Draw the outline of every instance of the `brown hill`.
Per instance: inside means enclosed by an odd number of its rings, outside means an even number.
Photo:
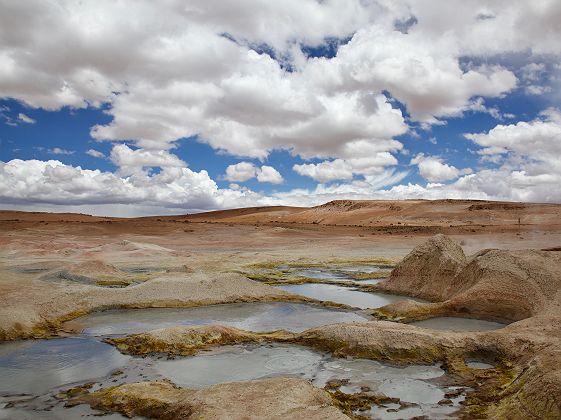
[[[561,204],[515,203],[468,200],[415,200],[367,201],[337,200],[318,206],[309,208],[293,207],[261,207],[210,212],[186,216],[187,220],[196,222],[249,223],[293,223],[333,225],[383,226],[440,226],[489,225],[513,226],[518,225],[558,225],[561,219]]]
[[[388,227],[397,232],[413,232],[418,230],[427,233],[437,233],[426,229],[431,227],[452,228],[464,231],[479,230],[483,227],[554,230],[561,230],[561,204],[521,203],[472,200],[374,200],[365,201],[337,200],[313,207],[300,207],[278,206],[243,208],[173,216],[160,216],[133,218],[116,218],[91,216],[82,214],[0,211],[0,223],[5,226],[21,223],[111,223],[138,225],[146,226],[159,222],[182,222],[238,224],[266,224],[283,225],[290,224],[332,226],[355,226],[377,228]]]

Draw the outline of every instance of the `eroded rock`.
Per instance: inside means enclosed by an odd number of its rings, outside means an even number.
[[[440,234],[431,238],[426,242],[414,248],[392,271],[389,279],[384,283],[385,289],[438,301],[445,300],[458,289],[467,286],[454,281],[455,277],[468,262],[461,247],[445,235]]]
[[[96,409],[121,413],[129,417],[136,416],[163,419],[180,419],[193,418],[216,419],[261,419],[265,418],[276,419],[325,419],[330,420],[349,419],[334,404],[330,396],[326,391],[316,388],[307,380],[291,378],[274,378],[260,380],[219,384],[200,390],[183,389],[162,381],[127,384],[79,396],[71,401],[75,403],[85,403]]]
[[[153,353],[165,353],[169,355],[192,355],[203,349],[213,346],[272,341],[282,341],[292,338],[293,334],[283,331],[268,333],[256,333],[244,331],[231,327],[216,325],[207,325],[203,326],[180,326],[155,330],[144,333],[130,335],[120,338],[107,338],[106,342],[115,346],[122,352],[128,354],[141,355]]]
[[[443,235],[437,235],[415,249],[393,270],[389,279],[378,284],[370,286],[372,290],[391,292],[428,298],[438,302],[428,305],[409,303],[400,303],[382,308],[375,312],[382,318],[398,320],[418,320],[436,316],[460,316],[502,321],[517,321],[547,311],[550,306],[559,306],[561,299],[561,255],[553,252],[530,250],[484,250],[466,259],[460,246]]]

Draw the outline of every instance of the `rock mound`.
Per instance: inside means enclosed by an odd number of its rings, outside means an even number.
[[[318,419],[326,420],[349,419],[335,407],[328,393],[313,386],[309,381],[295,378],[272,378],[241,382],[234,382],[219,384],[200,390],[178,388],[167,382],[146,382],[126,384],[80,396],[71,401],[72,404],[86,403],[97,409],[122,413],[129,417],[144,416],[149,418],[176,419],[198,418],[213,419]]]
[[[46,281],[67,281],[80,284],[93,285],[97,284],[98,280],[103,279],[123,280],[123,285],[127,285],[129,284],[122,279],[127,274],[118,268],[110,264],[105,263],[100,260],[91,260],[65,266],[55,271],[52,271],[40,277],[41,280]]]
[[[445,235],[439,234],[413,249],[394,269],[385,284],[389,290],[439,301],[447,299],[452,294],[461,286],[455,282],[455,277],[468,262],[461,247]]]
[[[559,291],[561,287],[561,256],[543,251],[529,250],[514,251],[500,250],[487,250],[474,255],[469,262],[456,277],[458,284],[467,284],[471,286],[456,294],[447,302],[447,306],[457,312],[493,318],[517,321],[543,312],[549,305],[559,301]]]
[[[88,261],[82,262],[70,265],[64,269],[69,272],[77,275],[81,275],[94,278],[102,276],[116,276],[124,274],[120,269],[113,265],[104,262],[100,260],[90,260]]]
[[[170,355],[181,355],[185,356],[192,355],[205,348],[218,345],[229,345],[252,342],[264,341],[269,336],[279,338],[281,335],[246,332],[232,327],[217,325],[205,325],[203,326],[179,326],[155,330],[144,333],[130,335],[118,338],[109,338],[104,341],[115,346],[122,352],[127,354],[142,355],[156,353],[166,353]]]
[[[520,320],[547,311],[550,307],[561,304],[561,255],[552,252],[533,250],[521,250],[515,251],[491,249],[481,251],[467,259],[460,246],[444,235],[437,235],[414,249],[392,272],[388,280],[376,286],[379,290],[427,298],[441,303],[433,305],[431,311],[440,315],[444,314],[514,321]],[[425,318],[430,316],[419,308],[410,317]]]

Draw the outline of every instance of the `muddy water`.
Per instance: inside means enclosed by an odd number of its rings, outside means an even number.
[[[381,278],[379,279],[371,279],[361,280],[357,280],[358,283],[362,285],[365,284],[377,284],[386,279]]]
[[[62,339],[23,341],[0,344],[0,396],[24,393],[37,395],[58,387],[102,378],[117,368],[121,369],[131,363],[131,357],[123,355],[112,346],[101,342],[102,338],[109,335],[127,334],[175,325],[193,325],[216,324],[229,325],[251,331],[270,331],[283,328],[292,331],[302,331],[309,328],[330,323],[365,321],[365,317],[351,311],[331,310],[312,305],[285,303],[250,303],[251,304],[215,305],[206,307],[183,309],[157,309],[112,311],[97,313],[68,324],[82,330],[82,336]]]
[[[277,376],[291,376],[309,379],[320,388],[335,379],[347,382],[340,390],[346,393],[355,393],[367,386],[371,394],[381,393],[400,398],[402,402],[416,403],[418,407],[402,409],[398,404],[401,419],[429,413],[433,416],[449,414],[459,408],[459,398],[453,407],[442,407],[437,404],[451,388],[437,385],[434,381],[446,374],[438,365],[397,367],[369,360],[348,358],[340,359],[302,346],[277,344],[271,345],[240,345],[219,347],[192,357],[169,359],[162,357],[134,357],[121,355],[110,346],[91,338],[70,338],[54,340],[39,340],[34,342],[16,343],[1,346],[0,373],[2,380],[0,391],[0,418],[61,419],[97,415],[87,407],[64,409],[62,403],[51,396],[60,390],[81,383],[92,381],[98,382],[92,390],[124,383],[167,378],[178,385],[190,388],[203,388],[217,383],[246,380]],[[375,418],[384,418],[385,409],[377,407],[367,414]],[[21,400],[13,408],[3,409],[1,403],[15,400]],[[117,368],[117,373],[111,374]],[[110,418],[120,418],[116,415]]]
[[[342,282],[351,284],[354,282],[362,282],[365,280],[352,278],[356,274],[369,274],[391,270],[392,266],[382,265],[359,265],[341,266],[315,267],[280,265],[274,268],[284,272],[283,279],[305,278],[316,279],[326,282],[331,282],[338,283]],[[268,270],[263,270],[260,274],[266,274]],[[374,284],[374,281],[367,280],[369,284]],[[375,282],[379,281],[377,278]]]
[[[190,388],[200,388],[225,382],[256,379],[280,375],[299,377],[309,379],[318,387],[324,387],[330,380],[341,380],[348,381],[340,390],[346,393],[356,393],[366,386],[372,394],[384,393],[388,396],[400,398],[402,402],[414,403],[419,405],[407,409],[407,416],[400,408],[401,418],[413,417],[428,414],[434,416],[450,414],[458,409],[461,398],[457,399],[452,407],[443,407],[437,404],[451,388],[438,386],[431,381],[444,375],[444,371],[439,366],[408,366],[403,368],[363,359],[335,359],[328,355],[303,347],[292,345],[239,345],[223,347],[191,357],[169,360],[161,359],[155,362],[154,369],[161,375],[169,378],[178,385]],[[376,408],[368,414],[375,418],[384,418],[385,409]]]
[[[470,361],[466,361],[466,366],[473,369],[488,369],[496,367],[494,366],[496,365],[480,361],[472,360]]]
[[[300,332],[313,327],[335,323],[363,321],[367,318],[354,312],[329,309],[307,304],[283,303],[253,303],[214,305],[202,307],[178,309],[156,309],[114,310],[94,313],[68,323],[67,326],[79,330],[83,335],[92,336],[119,335],[137,333],[160,328],[181,325],[199,325],[218,324],[232,326],[244,330],[257,332],[272,331],[282,329],[294,332]]]
[[[400,368],[365,359],[335,359],[328,355],[302,346],[274,344],[275,345],[240,345],[223,347],[191,357],[181,358],[170,360],[162,358],[155,363],[154,369],[177,384],[190,388],[203,388],[217,383],[255,379],[279,375],[303,377],[311,380],[319,387],[324,387],[330,379],[350,380],[341,390],[345,392],[359,392],[361,386],[367,386],[374,392],[384,392],[411,402],[422,400],[433,404],[444,398],[443,390],[425,381],[443,376],[444,372],[439,366],[411,366]]]
[[[67,384],[103,377],[109,374],[112,370],[124,366],[130,358],[121,354],[113,347],[95,340],[79,338],[64,338],[66,339],[39,340],[0,344],[0,395],[25,393],[30,394],[40,394],[57,387]]]
[[[499,329],[504,327],[507,325],[501,323],[489,321],[475,319],[455,317],[436,317],[429,319],[410,323],[410,325],[414,325],[420,327],[440,330],[457,331],[486,331]]]
[[[354,265],[350,266],[343,266],[337,267],[337,270],[341,272],[362,273],[371,273],[383,271],[391,271],[393,268],[393,266],[383,265]]]
[[[296,270],[291,273],[291,276],[296,277],[303,277],[322,280],[326,281],[341,282],[351,282],[354,280],[347,275],[343,273],[336,271],[324,269],[308,268],[310,269],[306,269]]]
[[[324,301],[330,301],[345,304],[362,309],[373,308],[378,308],[397,301],[408,299],[407,297],[378,293],[363,292],[342,286],[326,284],[307,283],[299,285],[280,285],[278,287],[288,292]]]

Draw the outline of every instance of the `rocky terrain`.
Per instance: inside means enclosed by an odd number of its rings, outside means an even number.
[[[390,278],[378,287],[384,290],[396,290],[404,294],[418,294],[440,300],[444,303],[406,304],[382,308],[379,313],[402,321],[415,318],[418,312],[427,318],[443,314],[442,304],[447,308],[446,313],[516,321],[503,329],[489,332],[473,333],[438,332],[395,322],[373,321],[362,323],[328,325],[296,334],[281,333],[257,334],[224,327],[178,327],[148,332],[109,341],[122,351],[133,354],[164,353],[171,355],[190,355],[209,346],[255,341],[292,342],[330,351],[337,356],[350,356],[405,364],[441,362],[460,385],[471,386],[476,390],[468,396],[463,415],[470,417],[513,418],[559,418],[561,411],[561,257],[557,251],[482,251],[469,258],[465,257],[460,247],[445,236],[440,235],[415,248],[392,272]],[[84,398],[95,406],[108,397],[106,393],[123,393],[130,396],[128,385],[111,390],[95,393]],[[495,367],[482,372],[468,367],[465,362],[471,358],[493,361]],[[135,397],[143,401],[150,394],[140,393],[134,388]],[[120,404],[109,404],[109,408],[124,412]],[[156,383],[141,386],[161,386]]]
[[[444,200],[422,201],[388,202],[334,202],[313,208],[274,208],[244,209],[195,215],[124,219],[68,214],[0,212],[0,341],[73,335],[65,322],[88,313],[112,308],[193,307],[220,303],[274,301],[311,302],[319,306],[340,307],[344,305],[299,296],[270,285],[259,266],[273,269],[283,264],[323,267],[335,261],[342,266],[367,261],[400,261],[387,279],[360,289],[402,295],[403,300],[367,312],[373,320],[349,324],[326,325],[301,332],[274,331],[258,333],[217,325],[196,327],[178,326],[106,340],[125,354],[161,354],[180,357],[218,346],[243,343],[292,343],[332,353],[335,357],[354,356],[401,365],[442,363],[454,385],[472,388],[458,416],[474,418],[561,418],[561,224],[561,206],[553,205]],[[302,379],[278,378],[217,385],[199,390],[179,388],[165,381],[129,383],[94,391],[81,387],[63,397],[69,405],[85,403],[102,410],[160,418],[244,418],[249,411],[262,418],[344,418],[365,402],[364,396],[325,392]],[[406,323],[441,316],[455,316],[510,322],[506,328],[482,332],[454,332],[425,329]],[[491,361],[493,368],[476,370],[465,363],[473,359]],[[427,304],[406,297],[424,298]],[[376,273],[364,277],[375,279]]]

